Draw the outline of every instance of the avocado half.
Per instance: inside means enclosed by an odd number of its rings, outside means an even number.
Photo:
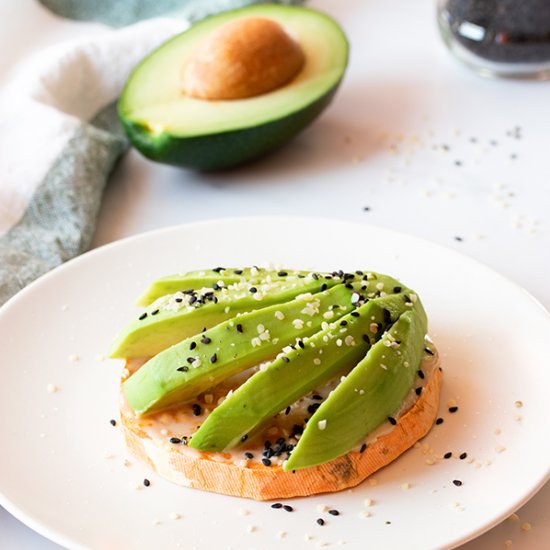
[[[337,23],[327,15],[308,8],[269,4],[261,4],[216,15],[203,20],[165,43],[142,61],[130,75],[118,104],[119,117],[132,144],[144,155],[154,161],[202,170],[215,170],[233,167],[265,154],[281,146],[312,122],[330,102],[344,74],[348,59],[348,43],[344,33]],[[252,16],[271,19],[280,24],[300,45],[305,56],[305,62],[301,70],[292,80],[276,90],[247,99],[213,100],[198,99],[184,94],[181,83],[182,70],[200,44],[222,25],[236,19]]]

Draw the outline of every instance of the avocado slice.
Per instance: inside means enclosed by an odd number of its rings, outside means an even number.
[[[249,435],[280,411],[311,391],[321,386],[337,375],[350,370],[364,357],[368,349],[381,335],[385,327],[397,317],[387,313],[391,310],[396,311],[406,309],[401,295],[391,295],[383,298],[374,299],[332,323],[274,361],[264,369],[254,374],[211,413],[189,442],[191,447],[204,451],[222,451],[238,445],[244,435]]]
[[[237,166],[280,147],[313,121],[329,104],[344,74],[348,60],[348,42],[340,26],[328,16],[320,12],[304,7],[268,4],[259,4],[209,17],[194,25],[188,30],[165,43],[141,62],[129,77],[118,104],[119,118],[131,142],[144,155],[154,161],[202,170],[216,170]],[[241,99],[215,100],[192,97],[182,91],[182,73],[202,44],[225,24],[250,17],[268,19],[277,23],[297,42],[303,52],[305,61],[300,71],[288,82],[269,92]]]
[[[193,271],[163,277],[153,281],[138,299],[135,305],[148,306],[160,297],[180,291],[192,289],[200,289],[208,287],[227,286],[243,281],[266,283],[281,281],[294,278],[307,276],[310,272],[285,269],[267,269],[258,267],[242,268],[227,268],[217,267],[213,269]]]
[[[166,296],[156,301],[133,321],[129,323],[115,339],[110,350],[110,358],[128,358],[151,357],[183,339],[198,333],[204,328],[209,328],[239,313],[260,309],[273,304],[286,302],[303,293],[315,293],[338,284],[338,280],[325,280],[318,277],[308,276],[302,278],[290,277],[283,281],[256,285],[247,281],[242,281],[221,289],[205,288],[195,291],[185,291]]]
[[[353,299],[354,291],[341,284],[316,294],[304,294],[291,301],[243,314],[233,319],[221,323],[199,335],[187,339],[161,352],[146,363],[123,384],[123,390],[129,405],[137,414],[141,415],[163,409],[186,400],[217,384],[223,380],[256,364],[271,359],[286,345],[318,331],[329,313],[332,321],[351,311],[358,305]]]
[[[283,467],[285,471],[295,470],[315,466],[329,461],[348,452],[371,432],[396,411],[412,387],[423,354],[426,326],[420,315],[412,310],[402,314],[397,321],[369,351],[365,357],[336,388],[311,417],[296,447]]]

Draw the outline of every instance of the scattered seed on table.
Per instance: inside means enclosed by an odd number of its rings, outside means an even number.
[[[323,518],[319,518],[315,521],[321,526],[322,526],[326,523],[325,522]]]
[[[149,487],[151,483],[149,479],[145,478],[143,481],[143,485],[146,487]]]
[[[117,424],[116,420],[114,419],[112,419],[111,418],[110,423],[112,426],[116,426]]]
[[[283,507],[282,503],[275,503],[271,505],[271,508],[275,509],[279,509]]]
[[[291,506],[289,505],[285,505],[284,504],[283,509],[288,512],[293,512],[294,510],[295,509]]]
[[[454,481],[453,479],[453,484],[458,487],[461,486],[462,486],[463,482],[461,480],[455,479]]]

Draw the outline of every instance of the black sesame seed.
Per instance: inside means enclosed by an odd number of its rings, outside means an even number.
[[[363,209],[363,211],[369,211],[372,209],[368,206],[364,206]]]
[[[347,282],[344,286],[349,289],[353,289],[353,285],[351,283]]]
[[[249,290],[250,293],[255,293],[257,292],[257,288],[255,287],[251,287]]]
[[[226,269],[222,267],[217,267],[212,270],[213,271],[219,273],[224,270]]]
[[[370,343],[370,339],[368,335],[364,334],[362,336],[363,341],[367,343]]]
[[[290,413],[291,409],[291,408],[292,407],[288,406],[285,411],[285,415],[288,415]]]
[[[288,363],[290,362],[290,359],[286,356],[282,356],[281,358],[283,362]]]
[[[193,357],[189,357],[186,359],[188,363],[193,363],[195,360],[195,358]]]
[[[266,459],[268,459],[272,458],[275,453],[275,451],[271,448],[266,448],[268,449],[264,450],[263,455],[264,455]]]
[[[458,411],[458,406],[452,406],[448,408],[448,410],[450,413],[454,413]]]
[[[367,449],[367,443],[363,443],[360,448],[359,452],[362,453]]]
[[[393,287],[393,292],[396,293],[400,293],[402,291],[402,287],[400,286],[397,286]]]
[[[332,509],[328,511],[329,514],[335,516],[339,516],[340,514],[340,512],[339,511],[335,509]]]
[[[237,332],[242,333],[243,331],[243,329],[242,324],[237,324],[236,327]]]
[[[391,425],[395,425],[397,424],[397,420],[394,418],[390,416],[387,417],[387,418]]]
[[[463,238],[459,236],[456,236],[454,237],[455,241],[460,242],[464,241],[463,240]]]
[[[214,283],[212,286],[213,289],[215,290],[219,290],[221,287],[217,284],[219,283]]]
[[[314,273],[312,273],[312,277],[314,280],[318,280],[319,278],[318,274]]]
[[[179,297],[174,300],[178,303],[180,303],[184,300],[183,299]]]
[[[159,309],[155,309],[155,310],[151,312],[152,317],[153,316],[158,314],[160,310]]]
[[[212,363],[215,363],[217,360],[217,354],[213,354],[210,359],[211,364]]]
[[[264,440],[264,447],[265,449],[270,448],[272,444],[270,440],[266,440],[265,442]]]
[[[434,352],[430,349],[426,347],[424,349],[425,353],[427,353],[429,355],[434,356]]]
[[[305,349],[305,345],[302,340],[300,340],[297,342],[298,346],[302,349]]]
[[[323,399],[323,397],[322,396],[318,394],[315,394],[311,396],[312,401],[313,400],[322,401]]]
[[[151,484],[149,479],[145,478],[143,481],[143,485],[146,487],[149,487],[150,485]]]
[[[415,392],[417,396],[420,396],[422,392],[423,388],[421,387],[417,387],[416,389],[415,387]]]
[[[271,508],[276,509],[280,509],[284,506],[283,505],[282,503],[275,503],[271,505]]]
[[[436,419],[435,424],[438,425],[442,424],[444,421],[444,419],[440,417]]]
[[[346,326],[348,324],[346,320],[342,320],[340,323],[340,326]]]
[[[462,486],[463,482],[461,480],[455,479],[454,481],[453,479],[453,484],[458,487],[461,486]]]
[[[359,317],[361,315],[358,312],[354,311],[352,313],[351,311],[351,316],[355,317]]]
[[[248,434],[244,434],[241,438],[241,442],[243,442],[247,440],[248,438]]]
[[[271,460],[267,458],[262,458],[262,464],[265,466],[271,466]]]
[[[243,271],[242,269],[236,269],[238,270],[234,270],[234,274],[240,275],[244,272]]]
[[[422,370],[418,370],[417,373],[419,377],[419,378],[424,379],[425,377],[425,376]]]
[[[323,283],[320,288],[321,291],[323,291],[327,290],[328,286],[326,283]]]
[[[171,444],[179,444],[183,441],[179,438],[175,437],[171,437],[169,441],[170,441]]]
[[[193,413],[194,416],[200,416],[202,413],[202,408],[199,403],[197,405],[196,403],[192,405]]]
[[[182,372],[188,372],[189,370],[190,369],[186,366],[182,366],[177,369],[177,371]]]
[[[197,344],[196,342],[191,342],[190,346],[189,347],[190,350],[194,350],[196,348]]]
[[[143,320],[147,317],[147,313],[146,312],[144,313],[139,316],[139,320]]]
[[[116,420],[114,419],[112,419],[111,418],[110,423],[112,426],[116,426],[117,424]]]
[[[280,277],[285,277],[289,274],[285,271],[280,271],[276,274]]]
[[[189,304],[191,305],[197,301],[197,297],[194,295],[192,295],[189,299]]]
[[[294,510],[295,509],[291,506],[289,505],[285,505],[284,504],[283,509],[288,512],[293,512]]]
[[[460,460],[463,460],[467,458],[467,454],[468,453],[464,452],[459,456]]]
[[[444,459],[450,459],[452,456],[452,452],[446,452],[443,456]]]
[[[316,521],[318,525],[323,526],[325,523],[324,519],[322,518],[318,518]]]
[[[320,406],[320,403],[312,403],[314,404],[310,404],[307,408],[308,413],[313,415],[317,410]]]
[[[244,455],[247,459],[251,459],[253,458],[253,454],[250,452],[245,452]]]
[[[208,344],[211,343],[211,339],[209,337],[205,336],[199,341],[204,344]]]

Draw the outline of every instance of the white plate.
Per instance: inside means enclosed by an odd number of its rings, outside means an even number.
[[[289,218],[250,218],[209,222],[171,228],[127,239],[94,251],[64,265],[28,287],[0,310],[1,360],[0,407],[1,474],[0,479],[0,504],[37,531],[65,546],[108,549],[191,548],[306,548],[305,534],[312,536],[309,544],[346,542],[345,548],[364,548],[370,541],[386,549],[447,548],[466,541],[489,529],[525,502],[549,477],[550,438],[546,437],[550,406],[546,389],[550,387],[547,346],[550,341],[550,315],[524,291],[482,265],[452,251],[424,241],[371,226],[315,219]],[[292,501],[294,513],[271,509],[267,504],[180,488],[161,479],[133,460],[125,466],[126,453],[119,430],[108,422],[117,416],[118,362],[100,360],[115,333],[135,312],[132,302],[151,278],[172,272],[221,265],[244,265],[270,263],[311,269],[371,269],[392,274],[419,291],[428,312],[432,334],[442,354],[445,380],[440,414],[445,423],[435,426],[420,448],[412,450],[355,490]],[[437,459],[447,451],[469,454],[466,459]],[[324,504],[342,511],[338,518],[316,510]],[[373,499],[369,517],[360,516],[366,498]],[[447,402],[454,398],[460,410],[450,415]],[[145,476],[151,479],[151,487],[136,490]],[[58,386],[58,392],[47,392],[49,383]],[[316,525],[317,517],[326,519],[326,526]],[[459,488],[452,483],[457,478],[464,483]]]

